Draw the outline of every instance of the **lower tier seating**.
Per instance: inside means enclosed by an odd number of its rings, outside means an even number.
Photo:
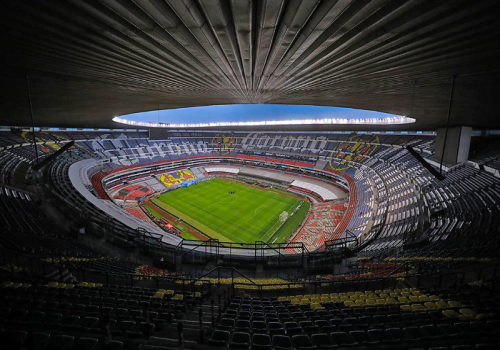
[[[276,349],[441,349],[497,349],[500,341],[500,298],[496,295],[485,298],[475,294],[459,294],[442,291],[428,291],[413,289],[390,289],[373,291],[306,295],[272,298],[253,298],[249,296],[237,297],[233,299],[226,309],[218,326],[211,336],[209,343],[213,348]]]

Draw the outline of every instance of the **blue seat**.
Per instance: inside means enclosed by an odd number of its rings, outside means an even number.
[[[293,348],[292,343],[290,337],[283,335],[274,335],[272,338],[272,342],[274,350],[292,350]]]
[[[222,330],[215,330],[209,340],[209,345],[217,346],[222,347],[227,347],[230,338],[230,334],[228,331]]]
[[[336,348],[336,347],[332,342],[328,335],[325,333],[318,333],[311,335],[312,344],[313,342],[314,346],[319,350],[327,350]]]

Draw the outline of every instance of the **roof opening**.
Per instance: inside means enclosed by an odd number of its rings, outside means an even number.
[[[252,126],[285,125],[324,125],[328,124],[349,125],[384,125],[414,123],[415,119],[375,111],[325,106],[266,104],[234,104],[232,105],[213,105],[209,106],[159,110],[130,114],[112,118],[116,122],[129,125],[147,127],[190,128],[197,128],[225,126]]]

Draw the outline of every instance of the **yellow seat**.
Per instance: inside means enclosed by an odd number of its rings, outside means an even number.
[[[455,308],[462,307],[462,304],[461,303],[456,301],[451,300],[449,301],[448,302],[448,303],[450,307]]]
[[[473,310],[469,309],[460,309],[459,312],[460,314],[459,319],[462,321],[470,321],[474,320],[477,316],[477,315]]]
[[[195,298],[200,299],[202,298],[200,297],[202,297],[200,292],[195,292],[194,295]]]
[[[424,305],[427,309],[437,309],[438,307],[435,302],[425,302]]]
[[[301,303],[301,301],[300,300],[296,298],[293,298],[290,300],[293,305],[300,305]]]
[[[100,288],[104,285],[101,283],[95,283],[94,286],[96,288]]]
[[[64,287],[64,289],[72,289],[76,286],[73,284],[66,284]]]
[[[344,301],[344,305],[347,307],[351,307],[355,306],[355,303],[352,301]]]
[[[24,283],[18,288],[30,288],[31,286],[31,284],[29,283]]]
[[[460,314],[475,317],[477,316],[476,311],[475,313],[472,309],[468,309],[464,308],[459,310]]]
[[[56,288],[58,287],[58,283],[56,282],[49,282],[47,285],[47,287]]]
[[[310,300],[307,298],[303,298],[300,300],[302,305],[306,305],[310,303]]]
[[[155,293],[152,297],[152,298],[156,298],[160,299],[164,297],[164,293],[160,292],[155,292]]]
[[[321,302],[326,303],[330,302],[331,300],[329,296],[325,297],[322,296],[321,298]]]
[[[422,311],[426,310],[426,307],[424,305],[420,304],[412,304],[411,307],[412,307],[412,311]]]
[[[448,303],[442,300],[440,300],[436,302],[436,306],[441,309],[445,309],[450,307]]]
[[[478,314],[475,318],[477,320],[488,320],[492,318],[493,316],[492,314],[486,313],[480,313],[482,314]]]
[[[410,305],[402,304],[404,305],[400,305],[401,310],[406,311],[412,311],[412,307]]]
[[[366,305],[365,300],[359,299],[355,301],[356,306],[364,306]]]
[[[92,288],[96,287],[95,286],[95,283],[89,283],[88,282],[87,287]]]
[[[406,304],[410,302],[406,297],[399,297],[398,300],[400,303],[405,304]]]
[[[313,303],[312,302],[311,307],[314,310],[318,310],[325,309],[321,304],[317,303]]]
[[[373,299],[366,299],[365,301],[366,305],[372,306],[376,305],[376,301]]]
[[[279,298],[278,296],[278,301],[281,302],[288,300],[287,299],[287,297],[281,296]]]
[[[181,301],[183,300],[183,295],[181,294],[175,294],[172,299],[172,300]]]
[[[442,314],[448,318],[453,319],[459,318],[460,316],[460,314],[454,310],[444,310],[443,309]]]
[[[384,305],[386,304],[386,300],[384,299],[379,299],[381,298],[377,299],[376,299],[375,303],[378,305]]]
[[[436,295],[430,295],[429,298],[430,301],[439,301],[440,299],[440,297]]]
[[[410,295],[409,298],[411,302],[417,302],[419,301],[419,297],[418,296]]]
[[[3,287],[8,287],[12,286],[13,282],[9,281],[3,281],[0,286]]]
[[[168,296],[170,296],[174,295],[174,291],[172,290],[166,290],[166,292],[164,294]]]
[[[425,295],[422,295],[418,296],[419,301],[421,302],[425,302],[430,301],[429,297]]]
[[[397,304],[398,302],[396,299],[392,298],[387,298],[386,301],[387,304]]]

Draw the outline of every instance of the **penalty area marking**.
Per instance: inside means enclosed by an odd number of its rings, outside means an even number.
[[[243,242],[240,238],[222,228],[211,220],[205,221],[195,217],[198,213],[203,212],[212,216],[214,216],[206,209],[218,204],[227,204],[232,202],[238,198],[236,198],[237,194],[229,195],[231,194],[222,193],[215,197],[215,202],[205,207],[200,208],[195,205],[190,203],[189,205],[198,209],[190,215],[186,214],[187,215],[196,221],[210,228],[211,226],[216,228],[219,233],[223,233],[227,238],[231,238],[233,242],[238,243]],[[261,231],[262,229],[248,222],[254,218],[259,212],[273,204],[280,201],[271,197],[267,197],[272,200],[267,205],[258,207],[254,209],[254,215],[245,221],[245,224]],[[277,231],[275,228],[277,223],[280,223],[279,214],[274,221],[273,218],[266,220],[273,225],[261,236],[260,240],[265,241],[267,240],[263,239],[271,233],[270,240]],[[245,231],[255,238],[254,231],[246,229],[242,226],[239,226]],[[301,200],[297,200],[285,211],[289,212],[290,208],[294,208]],[[196,197],[203,198],[198,192],[192,192]],[[225,198],[233,199],[229,201],[224,201]],[[272,193],[277,193],[272,191],[268,191]],[[273,243],[278,239],[276,237]]]
[[[267,242],[264,238],[268,235],[270,231],[272,233],[268,240],[272,238],[275,233],[279,230],[277,229],[273,230],[275,231],[271,231],[271,230],[274,226],[276,224],[273,224],[269,230],[262,236],[262,241]],[[290,206],[287,211],[288,212],[292,209],[296,208],[300,200],[298,200]],[[286,221],[281,224],[284,225],[290,218],[290,216],[289,216]],[[279,222],[279,216],[278,219],[277,221]],[[281,228],[281,225],[280,226]]]

